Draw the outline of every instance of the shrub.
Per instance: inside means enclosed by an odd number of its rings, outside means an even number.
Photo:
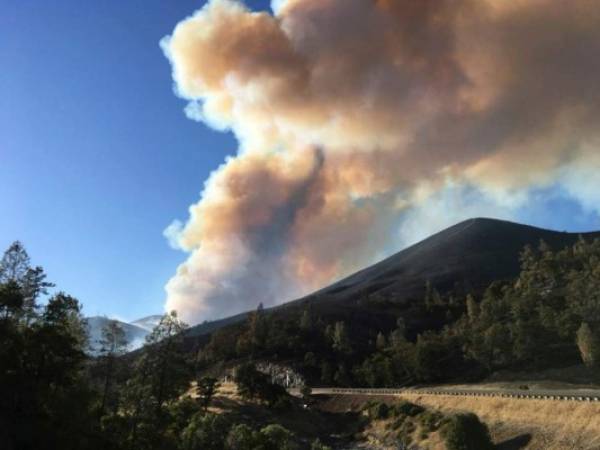
[[[372,400],[367,401],[362,407],[362,411],[365,412],[365,411],[368,412],[368,410],[374,406],[379,403],[379,402]]]
[[[418,418],[419,422],[425,431],[432,432],[437,431],[440,427],[444,417],[441,413],[434,411],[424,411]]]
[[[318,439],[316,439],[316,440],[312,442],[311,449],[312,450],[332,450],[331,447],[325,445],[321,443],[322,442]]]
[[[420,406],[407,401],[403,401],[392,408],[392,415],[397,416],[407,416],[414,417],[420,414],[426,410]]]
[[[272,450],[295,450],[297,447],[293,439],[294,435],[290,431],[278,424],[272,424],[261,429],[260,433],[263,438],[264,436],[264,447],[258,447],[260,448],[264,448]]]
[[[200,411],[200,406],[196,400],[189,397],[185,397],[168,406],[168,412],[170,419],[169,427],[170,431],[176,434],[180,434],[188,425],[195,414]]]
[[[387,404],[383,403],[377,403],[369,408],[368,413],[370,419],[375,420],[382,420],[387,418],[389,414],[389,408]]]
[[[182,447],[188,450],[220,450],[224,448],[224,438],[227,434],[229,423],[227,419],[222,415],[196,413],[192,418],[188,426],[183,430],[181,438]]]
[[[238,387],[238,391],[242,397],[249,399],[260,398],[262,393],[265,389],[266,385],[270,384],[267,375],[257,370],[255,365],[249,363],[247,364],[243,364],[236,368],[234,375],[234,380]]]
[[[469,413],[465,414],[458,414],[449,418],[442,431],[443,436],[448,450],[493,450],[494,446],[491,440],[487,426],[479,420],[475,414]]]
[[[416,429],[416,425],[410,420],[404,420],[404,421],[397,431],[397,437],[399,441],[405,443],[409,443],[413,440],[412,436]]]
[[[266,426],[259,431],[253,431],[247,424],[237,424],[230,429],[226,439],[226,449],[231,450],[296,450],[297,447],[294,441],[294,435],[287,429],[277,424],[271,424]],[[214,450],[210,447],[202,450]]]
[[[227,436],[226,443],[227,449],[236,450],[254,450],[257,439],[255,434],[250,427],[244,424],[239,424],[232,427]]]
[[[311,387],[305,384],[300,388],[300,394],[302,395],[303,399],[307,400],[310,399],[311,395],[312,395],[312,391]]]
[[[407,417],[408,416],[400,416],[396,418],[390,423],[390,428],[394,430],[398,430],[403,424]]]

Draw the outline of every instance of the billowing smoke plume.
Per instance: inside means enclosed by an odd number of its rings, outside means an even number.
[[[171,63],[178,94],[189,100],[187,115],[218,129],[234,131],[241,149],[210,176],[184,227],[170,227],[170,237],[190,255],[167,285],[167,309],[178,309],[188,321],[214,318],[254,307],[260,302],[269,305],[289,300],[363,266],[430,230],[472,215],[510,216],[529,200],[528,192],[560,183],[566,191],[590,209],[600,200],[600,125],[600,2],[583,0],[278,0],[275,14],[251,12],[240,3],[228,0],[212,0],[201,10],[180,23],[162,45]]]

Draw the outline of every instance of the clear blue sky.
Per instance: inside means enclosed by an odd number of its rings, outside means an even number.
[[[52,281],[84,302],[86,314],[108,313],[130,318],[162,311],[164,296],[163,286],[185,255],[170,249],[161,232],[174,218],[186,219],[188,206],[198,198],[204,178],[223,161],[224,155],[235,152],[236,143],[232,136],[212,131],[184,117],[185,102],[173,95],[170,66],[159,47],[159,40],[171,32],[176,23],[203,5],[201,1],[179,0],[57,1],[5,0],[0,15],[0,220],[0,245],[4,250],[15,238],[24,242],[35,264],[43,265]],[[268,8],[267,0],[251,6]]]
[[[185,102],[173,94],[170,67],[159,47],[159,39],[170,33],[177,22],[203,5],[203,1],[177,0],[123,0],[101,1],[63,0],[4,0],[0,16],[0,247],[5,248],[16,238],[24,242],[35,264],[43,265],[53,282],[85,303],[85,314],[108,314],[130,319],[162,311],[164,296],[163,286],[186,255],[170,249],[161,232],[174,219],[186,220],[188,206],[198,198],[205,177],[236,149],[236,142],[230,134],[217,133],[184,117]],[[597,226],[597,217],[587,214],[560,195],[542,194],[538,210],[523,211],[522,221],[558,229],[583,230]],[[268,8],[268,1],[250,2],[252,8]]]

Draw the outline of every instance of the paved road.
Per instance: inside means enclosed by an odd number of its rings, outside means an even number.
[[[437,395],[452,396],[475,397],[494,397],[524,399],[575,401],[600,402],[600,390],[586,390],[582,389],[564,390],[524,390],[460,388],[444,387],[408,388],[401,388],[397,389],[389,388],[332,388],[313,388],[312,393],[316,395],[320,394],[327,395],[363,395],[374,396],[407,394],[420,395]],[[299,394],[298,390],[290,390],[294,394]]]

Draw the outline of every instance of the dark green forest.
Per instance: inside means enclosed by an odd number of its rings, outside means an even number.
[[[583,363],[594,367],[600,358],[598,331],[600,320],[600,241],[587,242],[581,239],[577,244],[555,252],[542,241],[537,248],[526,247],[521,254],[521,272],[515,280],[493,282],[478,298],[472,294],[461,295],[451,291],[442,295],[428,283],[424,288],[423,296],[405,315],[396,317],[391,328],[388,320],[382,320],[381,328],[342,318],[330,319],[314,314],[315,307],[309,302],[294,318],[287,314],[266,314],[260,307],[250,315],[245,324],[224,328],[214,333],[206,346],[199,351],[199,361],[207,368],[219,363],[247,358],[283,361],[292,365],[307,378],[312,385],[391,387],[427,382],[478,380],[497,370],[514,368],[534,370]],[[376,308],[378,304],[394,304],[394,298],[381,298],[372,294],[362,300],[366,308]]]
[[[320,314],[316,305],[308,301],[292,312],[265,311],[260,305],[244,323],[227,326],[203,338],[186,336],[186,327],[174,313],[164,316],[142,349],[128,354],[123,331],[115,322],[104,328],[99,356],[89,356],[86,328],[79,301],[65,293],[48,294],[53,287],[41,267],[32,266],[24,247],[16,241],[5,253],[0,265],[0,439],[6,449],[14,449],[244,449],[328,448],[318,442],[302,443],[293,432],[275,423],[257,427],[223,414],[216,414],[208,410],[222,374],[232,370],[241,396],[270,410],[289,411],[299,407],[296,401],[255,367],[255,362],[281,362],[302,374],[310,386],[352,386],[393,387],[445,381],[475,381],[503,369],[535,370],[583,363],[594,368],[600,360],[600,241],[581,241],[557,252],[541,242],[538,248],[525,248],[521,255],[521,271],[517,279],[493,282],[481,295],[466,295],[453,291],[441,293],[428,283],[423,289],[423,298],[405,314],[387,318],[380,323],[353,321],[350,316]],[[376,308],[378,304],[393,304],[394,300],[371,294],[363,300],[364,308]],[[195,389],[195,398],[183,395]]]
[[[268,424],[254,431],[247,425],[224,415],[209,413],[208,408],[218,386],[217,378],[203,376],[198,372],[193,354],[186,350],[184,343],[185,326],[174,313],[165,315],[147,339],[142,350],[126,355],[127,348],[123,330],[113,321],[102,332],[100,355],[89,357],[85,323],[78,300],[61,292],[46,298],[53,284],[48,282],[42,267],[32,267],[25,249],[17,241],[5,253],[0,263],[0,445],[3,450],[84,449],[160,449],[211,450],[240,449],[275,450],[296,448],[296,436],[279,424]],[[284,388],[273,384],[250,363],[237,370],[236,381],[242,396],[259,402],[269,408],[289,409],[295,406]],[[315,441],[310,448],[317,450],[329,448]],[[195,399],[185,395],[195,390]]]

